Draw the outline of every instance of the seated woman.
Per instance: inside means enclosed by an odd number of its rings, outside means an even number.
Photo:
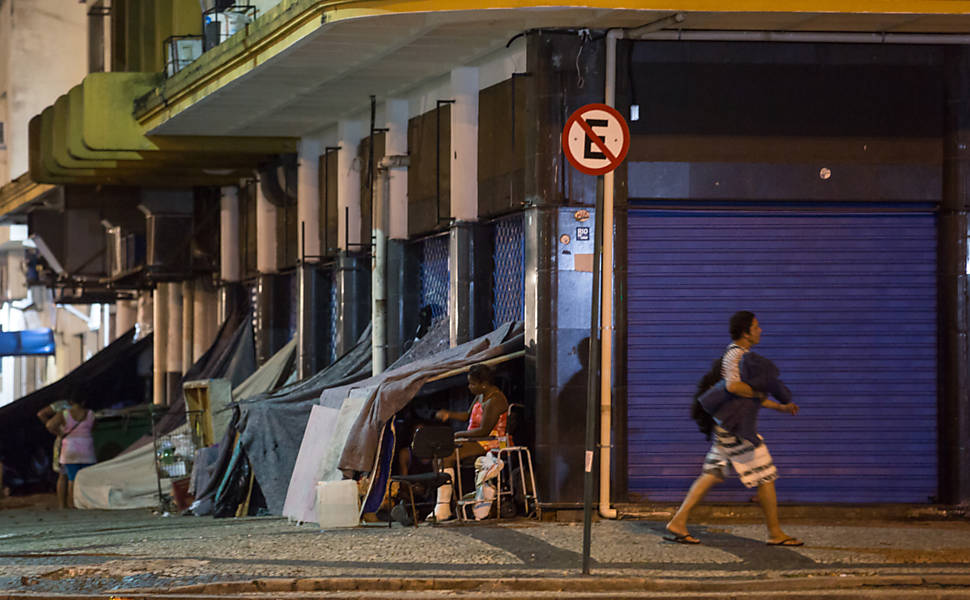
[[[468,373],[468,389],[475,396],[468,412],[458,412],[441,410],[436,413],[436,418],[445,422],[449,420],[468,420],[467,429],[454,433],[456,440],[470,440],[458,446],[459,461],[484,455],[489,449],[499,447],[500,442],[496,440],[487,440],[475,441],[474,438],[484,438],[505,435],[507,426],[508,402],[504,394],[493,382],[493,371],[487,366],[480,363],[471,367]],[[453,484],[439,486],[434,512],[429,515],[427,520],[443,521],[452,518],[450,505],[453,491]],[[454,482],[456,475],[456,459],[454,454],[443,460],[443,471],[449,474]]]

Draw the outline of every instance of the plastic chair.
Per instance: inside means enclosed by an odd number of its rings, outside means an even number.
[[[418,485],[433,493],[439,487],[452,482],[450,475],[442,471],[442,460],[457,451],[452,428],[446,425],[422,425],[415,430],[410,447],[413,457],[432,460],[433,472],[410,475],[395,475],[390,478],[392,482],[396,482],[407,488],[409,494],[413,523],[416,528],[419,522],[414,498],[413,487]],[[389,528],[393,521],[389,521]]]
[[[514,445],[513,434],[518,431],[519,423],[518,414],[524,407],[520,404],[509,404],[506,419],[506,435],[477,438],[460,438],[455,440],[455,444],[495,441],[499,442],[499,448],[490,450],[505,462],[497,477],[496,510],[497,518],[502,518],[502,508],[503,496],[507,502],[515,502],[512,476],[515,465],[519,467],[519,482],[527,517],[534,514],[537,518],[541,516],[531,454],[528,447]],[[457,505],[459,519],[465,520],[465,507],[477,500],[464,500],[460,474],[456,476],[458,495]],[[457,446],[455,450],[456,463],[458,463],[459,456]],[[508,473],[503,486],[503,474],[508,468]]]

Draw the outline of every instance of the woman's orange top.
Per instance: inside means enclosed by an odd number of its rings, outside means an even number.
[[[467,430],[471,430],[479,428],[483,417],[485,398],[482,394],[476,397],[471,408]],[[501,414],[495,425],[489,434],[492,437],[505,436],[507,429],[507,411]],[[477,441],[486,450],[495,448],[504,447],[506,443],[496,440]],[[498,390],[497,393],[502,394]]]

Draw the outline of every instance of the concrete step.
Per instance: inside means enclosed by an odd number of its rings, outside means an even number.
[[[700,600],[827,599],[837,600],[950,599],[970,597],[970,575],[901,575],[897,576],[822,576],[727,580],[578,577],[546,578],[321,578],[271,578],[242,582],[212,583],[166,589],[119,591],[94,595],[80,594],[45,594],[29,593],[0,595],[0,599],[48,598],[62,600],[101,598],[109,597],[113,600],[170,600],[293,598],[364,598],[380,600],[467,598],[506,600],[521,598],[533,600],[682,599]]]

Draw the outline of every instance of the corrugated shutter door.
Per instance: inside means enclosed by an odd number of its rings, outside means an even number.
[[[629,219],[629,489],[634,500],[679,501],[699,472],[708,444],[690,419],[689,411],[696,382],[729,342],[728,319],[735,310],[755,311],[765,332],[756,351],[775,361],[802,410],[796,418],[763,408],[758,426],[779,468],[778,500],[797,502],[924,502],[937,494],[937,337],[936,216],[925,213],[889,214],[739,213],[631,211]],[[752,496],[734,478],[714,489],[709,498],[742,502]]]

